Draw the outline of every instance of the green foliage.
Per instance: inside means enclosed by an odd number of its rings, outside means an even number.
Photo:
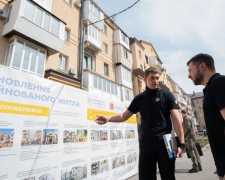
[[[195,141],[199,143],[201,147],[202,148],[206,146],[209,142],[208,139],[196,139]]]

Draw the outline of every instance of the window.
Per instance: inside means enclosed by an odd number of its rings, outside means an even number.
[[[111,93],[114,94],[114,84],[111,84]]]
[[[198,106],[198,109],[201,110],[201,108],[202,107]]]
[[[99,42],[100,42],[100,31],[96,28],[94,26],[90,25],[88,29],[89,33],[89,35],[93,37],[93,38]]]
[[[10,66],[13,68],[39,76],[43,76],[44,72],[45,61],[46,57],[46,51],[41,50],[41,49],[30,44],[15,38],[14,40],[9,42],[9,45],[8,45],[4,63],[6,66]],[[14,46],[15,50],[14,53],[12,50]],[[23,56],[21,55],[24,54]]]
[[[129,57],[129,52],[124,46],[123,49],[123,54],[126,59],[130,60]]]
[[[67,57],[64,56],[60,54],[59,59],[59,61],[58,68],[65,71],[67,70]]]
[[[102,91],[102,79],[100,78],[98,78],[98,89],[101,89]]]
[[[90,2],[90,9],[93,13],[93,5],[94,7],[93,3]]]
[[[107,26],[104,25],[103,27],[103,31],[106,35],[107,33]]]
[[[98,77],[94,76],[94,87],[97,88],[97,78]]]
[[[64,33],[64,41],[69,42],[69,30],[66,29]]]
[[[139,49],[139,58],[141,58],[141,51]]]
[[[35,22],[37,25],[41,26],[42,22],[43,12],[41,9],[37,8],[36,9]]]
[[[146,60],[147,65],[149,63],[148,60],[148,56],[145,56]]]
[[[140,69],[143,70],[143,66],[141,65],[140,64]]]
[[[123,41],[124,42],[127,44],[128,44],[128,38],[122,31],[121,33],[121,38]]]
[[[127,80],[127,81],[131,82],[131,76],[130,71],[123,67],[122,68],[122,75],[123,79]]]
[[[28,1],[26,1],[26,3],[24,13],[24,17],[30,21],[45,29],[53,34],[57,36],[59,35],[59,20],[50,15],[46,12],[41,9],[37,6]],[[44,1],[48,4],[44,4],[50,7],[51,5],[51,0],[43,0],[39,0],[42,5]]]
[[[83,69],[87,69],[85,68],[92,69],[93,67],[92,56],[89,56],[89,55],[85,53],[84,56]]]
[[[125,91],[125,100],[130,101],[132,101],[133,97],[133,95],[132,91],[127,90],[126,88]]]
[[[103,91],[106,91],[106,80],[103,80]]]
[[[8,15],[6,21],[6,23],[9,22],[12,8],[12,6],[10,6],[8,11]]]
[[[108,45],[104,43],[103,44],[103,52],[107,54],[108,54]]]
[[[200,117],[202,117],[202,113],[200,113]]]
[[[98,7],[96,6],[91,2],[90,3],[89,10],[93,13],[99,18],[100,18],[100,11]]]
[[[57,36],[58,36],[59,26],[59,21],[55,18],[52,17],[51,29],[51,33],[52,33]]]
[[[107,81],[107,92],[111,93],[110,92],[110,82]]]
[[[104,64],[104,74],[108,76],[109,74],[108,69],[108,65],[106,64]]]
[[[35,7],[33,4],[28,1],[27,0],[24,12],[24,17],[33,22],[34,17]]]
[[[199,104],[199,100],[196,100],[197,104]]]
[[[70,5],[71,5],[71,0],[64,0]]]
[[[117,90],[117,85],[115,85],[115,95],[118,95]]]
[[[50,22],[51,16],[49,14],[45,13],[44,18],[43,28],[49,31],[50,26]]]
[[[93,80],[93,87],[97,89],[102,90],[106,92],[110,93],[110,92],[115,95],[118,95],[117,85],[109,82],[109,81],[106,80],[96,76],[93,76],[94,80],[93,78],[94,82]]]

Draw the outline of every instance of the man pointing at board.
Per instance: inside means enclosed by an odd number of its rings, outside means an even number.
[[[172,125],[170,117],[172,117],[173,125],[179,140],[178,147],[178,153],[176,157],[178,158],[183,156],[183,151],[185,147],[184,142],[184,137],[183,130],[179,114],[179,107],[176,100],[171,92],[158,88],[160,73],[156,68],[150,67],[145,71],[145,75],[144,80],[146,83],[146,91],[142,92],[134,98],[129,107],[124,113],[114,116],[100,116],[94,121],[100,125],[104,124],[108,122],[112,122],[119,123],[127,120],[134,114],[140,112],[142,120],[141,125],[140,153],[139,166],[139,180],[156,180],[156,166],[158,162],[159,169],[162,180],[175,180],[175,158],[170,159],[167,152],[163,139],[163,135],[171,133]]]

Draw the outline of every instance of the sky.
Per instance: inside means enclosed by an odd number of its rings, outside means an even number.
[[[0,132],[7,134],[9,134],[14,133],[14,129],[0,129]]]
[[[186,64],[188,60],[198,53],[205,53],[209,54],[214,58],[217,72],[224,74],[225,66],[225,0],[217,0],[216,3],[212,0],[181,0],[141,0],[139,3],[127,11],[117,16],[116,17],[116,24],[122,29],[131,37],[135,37],[139,40],[143,40],[152,43],[160,58],[167,72],[172,78],[186,93],[201,92],[204,87],[202,86],[195,86],[190,79],[187,78],[188,74],[188,70]],[[107,15],[111,15],[120,11],[133,4],[137,0],[94,0],[102,9]]]

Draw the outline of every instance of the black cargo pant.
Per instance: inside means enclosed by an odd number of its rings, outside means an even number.
[[[139,166],[139,180],[155,180],[157,179],[156,175],[157,167],[157,162],[158,164],[160,175],[162,180],[175,180],[175,158],[170,159],[167,151],[165,145],[161,145],[161,146],[149,148],[144,147],[140,147]]]

